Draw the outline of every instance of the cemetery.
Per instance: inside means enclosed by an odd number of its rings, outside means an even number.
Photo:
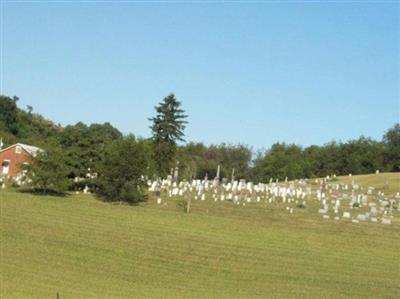
[[[118,298],[122,297],[175,298],[295,298],[303,296],[310,298],[396,298],[400,291],[398,281],[400,275],[398,250],[400,246],[399,191],[400,173],[382,173],[376,174],[287,181],[272,181],[260,184],[242,181],[212,180],[175,181],[171,179],[147,182],[149,195],[147,202],[136,206],[105,203],[97,200],[87,191],[61,198],[23,194],[7,188],[2,191],[2,254],[1,265],[3,281],[2,290],[13,298],[29,298],[34,295],[43,298],[54,298],[57,291],[61,298]]]
[[[17,108],[16,99],[0,96],[0,105],[16,115],[6,122],[11,128],[0,132],[7,145],[0,153],[1,256],[0,261],[0,298],[282,298],[398,298],[400,293],[400,186],[399,157],[400,123],[385,132],[381,141],[363,138],[338,143],[332,142],[321,146],[311,145],[307,147],[277,142],[268,149],[257,154],[249,147],[238,144],[207,145],[200,143],[177,144],[183,141],[186,115],[175,95],[170,93],[155,108],[157,116],[150,118],[153,137],[146,139],[123,134],[108,123],[85,125],[81,123],[63,127]],[[14,119],[18,119],[18,132],[13,134]],[[30,122],[37,122],[39,129],[30,126]]]
[[[169,1],[82,1],[4,0],[0,5],[0,299],[121,299],[125,298],[200,299],[400,299],[400,162],[399,39],[400,1]]]
[[[225,202],[235,206],[245,207],[251,205],[260,209],[270,207],[284,209],[290,214],[296,213],[302,209],[307,209],[316,212],[321,215],[321,219],[339,221],[347,220],[356,223],[368,221],[372,223],[391,224],[393,218],[400,215],[400,186],[387,194],[383,191],[375,188],[375,186],[361,186],[355,183],[355,179],[349,174],[348,179],[351,183],[339,182],[335,175],[317,179],[301,179],[288,182],[286,178],[284,182],[270,178],[269,183],[261,183],[255,184],[251,182],[233,180],[229,181],[226,178],[219,180],[219,166],[215,180],[208,180],[207,177],[203,180],[182,181],[178,182],[176,173],[163,180],[147,180],[148,190],[156,199],[157,204],[166,206],[176,201],[182,201],[188,214],[193,201],[210,201],[216,204]],[[378,170],[374,176],[379,176]]]

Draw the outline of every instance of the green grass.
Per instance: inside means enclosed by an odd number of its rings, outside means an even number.
[[[4,189],[0,192],[1,210],[1,252],[0,269],[1,279],[0,292],[1,298],[56,298],[57,291],[63,298],[400,298],[400,223],[395,221],[390,225],[367,223],[354,224],[348,221],[322,221],[315,208],[297,209],[293,215],[288,214],[284,204],[249,204],[245,206],[233,206],[230,202],[192,201],[191,214],[185,214],[180,201],[169,200],[167,205],[156,205],[152,199],[144,205],[134,207],[103,203],[88,195],[75,195],[64,198],[34,196]],[[365,188],[370,184],[388,189],[388,193],[400,191],[400,174],[382,174],[352,177]],[[337,178],[343,182],[350,178]],[[387,178],[390,186],[384,186]]]
[[[353,177],[346,176],[338,177],[339,181],[344,183],[351,184],[354,179],[354,183],[359,185],[365,189],[371,186],[375,187],[375,190],[381,191],[387,194],[395,194],[396,192],[400,192],[400,173],[383,173],[379,174],[375,174],[352,176]]]

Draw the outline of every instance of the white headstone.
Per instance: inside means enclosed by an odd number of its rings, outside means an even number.
[[[351,216],[350,212],[344,212],[342,217],[348,219],[352,218],[351,217]]]

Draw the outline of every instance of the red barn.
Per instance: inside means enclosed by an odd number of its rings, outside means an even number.
[[[40,150],[38,147],[28,145],[19,143],[18,143],[1,150],[0,151],[0,176],[7,176],[14,177],[21,173],[23,164],[28,164],[31,162],[33,157],[35,157]]]

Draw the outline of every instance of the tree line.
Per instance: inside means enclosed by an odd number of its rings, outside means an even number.
[[[87,125],[81,122],[74,125],[62,126],[46,119],[33,111],[29,105],[25,110],[18,107],[18,98],[14,97],[0,96],[0,136],[6,146],[18,142],[35,145],[44,149],[29,167],[30,178],[33,187],[42,190],[62,191],[81,189],[88,186],[102,198],[112,201],[119,200],[133,203],[145,200],[145,178],[164,178],[178,174],[180,180],[215,178],[220,165],[219,177],[229,179],[244,179],[256,182],[268,182],[271,178],[281,180],[288,179],[320,177],[334,174],[338,175],[371,173],[377,171],[400,171],[400,124],[398,123],[386,131],[380,141],[364,137],[344,142],[333,141],[320,146],[315,145],[304,147],[295,144],[275,143],[267,150],[254,153],[251,147],[241,144],[227,144],[209,145],[191,142],[185,143],[184,132],[187,122],[187,117],[181,103],[171,93],[155,107],[155,116],[149,118],[149,126],[153,136],[147,139],[138,137],[131,134],[125,136],[109,123]]]

